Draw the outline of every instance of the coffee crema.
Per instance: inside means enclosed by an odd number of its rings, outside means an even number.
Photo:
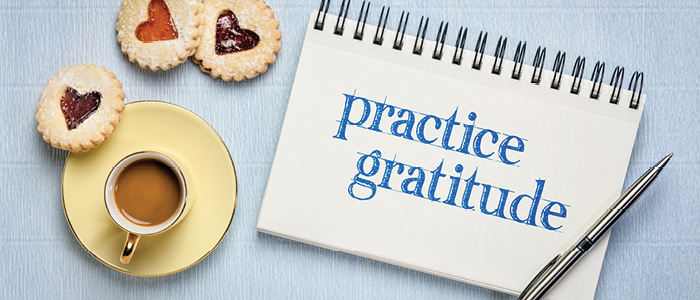
[[[124,168],[117,178],[114,190],[114,200],[119,211],[126,219],[139,226],[154,226],[165,222],[178,212],[182,199],[181,187],[177,176],[170,167],[155,159],[145,158],[131,163]]]

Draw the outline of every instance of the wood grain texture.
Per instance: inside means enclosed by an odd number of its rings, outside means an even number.
[[[334,299],[515,299],[503,294],[342,253],[339,253],[255,232],[256,219],[294,75],[309,12],[318,7],[318,0],[293,1],[269,0],[283,31],[282,48],[277,60],[264,75],[242,82],[222,82],[203,73],[190,61],[171,70],[155,73],[128,62],[116,41],[115,23],[120,1],[77,0],[73,1],[5,0],[0,3],[0,138],[0,281],[0,299],[38,298],[93,299],[167,298]],[[395,29],[400,10],[451,22],[448,43],[453,43],[459,25],[469,26],[468,46],[473,47],[479,30],[490,31],[489,50],[494,49],[497,35],[506,35],[514,46],[517,40],[528,40],[528,64],[537,45],[568,51],[567,73],[577,55],[588,57],[587,78],[596,59],[608,62],[607,81],[614,65],[645,71],[645,92],[649,96],[628,171],[627,185],[667,152],[677,152],[671,163],[645,196],[614,229],[595,298],[601,299],[700,299],[700,208],[698,204],[700,169],[700,4],[696,1],[537,1],[373,0],[369,23],[375,24],[381,5],[393,6],[389,27]],[[92,63],[106,67],[122,81],[128,101],[155,99],[182,105],[203,117],[219,132],[229,148],[239,174],[239,205],[227,237],[215,252],[193,268],[164,278],[137,278],[119,273],[100,264],[81,248],[71,233],[62,211],[60,191],[61,172],[66,153],[43,142],[34,122],[35,106],[48,79],[67,66],[82,63]],[[361,1],[352,1],[350,16],[355,19]],[[433,39],[438,22],[431,22],[429,39]],[[415,32],[418,19],[412,19],[407,31]],[[334,1],[331,10],[337,11],[340,1]],[[505,55],[512,56],[512,46]]]

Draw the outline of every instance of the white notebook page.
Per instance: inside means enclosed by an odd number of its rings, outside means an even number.
[[[517,295],[553,256],[571,246],[620,193],[646,98],[642,95],[638,109],[628,108],[631,92],[622,90],[619,105],[608,103],[613,88],[604,85],[598,101],[588,97],[592,84],[584,79],[579,95],[568,93],[573,79],[563,75],[560,91],[549,88],[553,72],[544,70],[540,86],[530,83],[533,67],[524,65],[521,80],[510,79],[513,62],[504,60],[502,75],[490,74],[494,58],[485,54],[481,71],[470,68],[474,53],[465,49],[463,65],[452,64],[453,47],[445,45],[442,61],[431,58],[435,42],[425,41],[423,56],[412,54],[414,39],[407,34],[401,51],[391,48],[395,33],[386,29],[383,47],[371,43],[376,29],[368,24],[362,42],[351,38],[356,23],[348,19],[342,37],[332,33],[336,17],[329,14],[323,31],[313,29],[314,11],[310,21],[258,221],[259,231],[366,257]],[[547,296],[551,299],[593,299],[608,238],[603,239]],[[534,50],[530,49],[525,62],[531,61]],[[570,72],[571,60],[564,73]]]

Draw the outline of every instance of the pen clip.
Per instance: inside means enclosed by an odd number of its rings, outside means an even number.
[[[540,277],[553,265],[554,265],[561,255],[562,254],[557,254],[551,261],[545,265],[526,287],[523,291],[528,291],[532,286],[538,282]]]

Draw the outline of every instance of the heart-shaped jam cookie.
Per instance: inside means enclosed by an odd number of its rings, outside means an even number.
[[[93,65],[75,65],[61,71],[53,78],[49,80],[48,84],[41,94],[41,99],[37,105],[37,113],[35,118],[38,123],[38,130],[43,136],[44,140],[50,143],[54,147],[75,152],[88,150],[96,147],[110,136],[119,122],[124,105],[123,101],[125,97],[121,84],[113,74],[104,68]]]
[[[257,46],[260,40],[259,36],[251,30],[243,29],[239,26],[238,20],[233,12],[229,11],[224,11],[219,17],[216,24],[216,54],[221,55],[249,50]]]
[[[202,39],[193,58],[195,62],[199,64],[201,70],[208,73],[215,78],[221,78],[226,81],[233,80],[240,81],[247,78],[252,78],[266,71],[269,65],[276,60],[276,54],[281,48],[281,33],[279,29],[279,23],[270,7],[263,0],[203,0],[203,26]]]
[[[174,25],[170,11],[164,0],[151,0],[148,5],[148,19],[140,24],[136,29],[135,34],[139,41],[146,42],[151,42],[178,39],[178,32]]]
[[[116,26],[117,32],[117,39],[121,45],[122,52],[127,55],[130,61],[137,63],[143,68],[148,68],[153,71],[169,69],[182,63],[190,56],[194,54],[202,33],[202,3],[198,0],[122,0],[121,8]]]
[[[69,130],[73,130],[91,116],[100,106],[102,96],[101,93],[94,91],[83,94],[81,94],[74,89],[69,87],[62,96],[60,103],[62,112],[66,121],[67,126]]]

